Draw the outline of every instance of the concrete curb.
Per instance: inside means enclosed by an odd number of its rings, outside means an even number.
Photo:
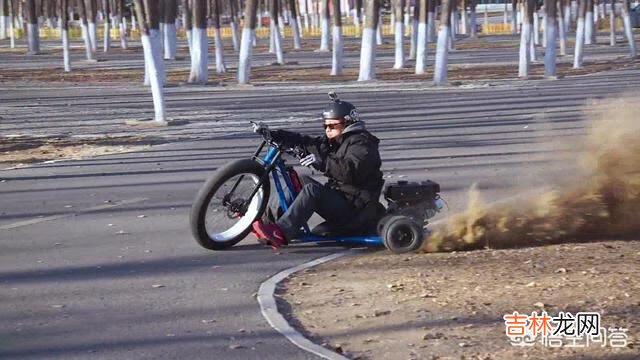
[[[335,360],[349,360],[344,356],[312,342],[294,329],[278,311],[276,301],[274,297],[274,292],[277,284],[294,273],[347,255],[353,254],[355,251],[345,251],[336,253],[281,271],[261,284],[259,289],[257,298],[263,315],[272,327],[284,336],[295,345],[304,350],[314,354],[324,359]]]

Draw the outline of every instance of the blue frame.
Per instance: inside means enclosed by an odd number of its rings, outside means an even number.
[[[285,213],[297,195],[290,177],[285,165],[285,161],[279,156],[280,152],[275,146],[269,146],[266,154],[262,160],[266,168],[273,164],[274,166],[271,173],[278,196],[279,206]],[[304,230],[302,234],[298,239],[304,242],[314,242],[331,241],[341,243],[358,243],[368,245],[384,245],[383,239],[379,235],[375,234],[354,236],[336,236],[326,237],[312,234],[307,224],[303,225]],[[280,179],[284,179],[284,188]],[[285,186],[287,191],[285,193]]]

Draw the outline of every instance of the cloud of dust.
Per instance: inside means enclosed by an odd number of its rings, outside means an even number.
[[[577,175],[573,185],[558,185],[553,190],[534,197],[516,199],[509,202],[502,202],[489,206],[484,203],[475,185],[469,190],[469,203],[467,211],[451,218],[443,228],[435,230],[425,241],[422,250],[427,252],[462,250],[488,247],[493,248],[505,248],[612,238],[620,239],[640,236],[640,98],[627,97],[616,100],[607,100],[594,104],[590,110],[590,125],[579,155],[579,163],[582,171],[586,176]]]

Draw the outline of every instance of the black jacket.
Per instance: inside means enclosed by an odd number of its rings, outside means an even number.
[[[323,172],[329,179],[325,185],[344,193],[347,200],[358,209],[362,209],[372,201],[378,201],[384,181],[382,177],[381,166],[381,161],[378,148],[379,139],[374,136],[367,131],[363,122],[359,121],[347,127],[338,138],[330,140],[325,136],[312,137],[284,130],[275,130],[271,132],[273,140],[287,146],[303,146],[307,152],[315,154],[318,160],[313,166],[318,170]]]

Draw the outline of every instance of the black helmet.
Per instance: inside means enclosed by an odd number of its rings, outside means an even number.
[[[332,119],[344,119],[345,123],[350,124],[354,123],[360,120],[358,111],[356,107],[352,104],[348,102],[340,100],[335,92],[330,92],[329,96],[331,100],[330,104],[326,107],[322,114],[323,120]]]

